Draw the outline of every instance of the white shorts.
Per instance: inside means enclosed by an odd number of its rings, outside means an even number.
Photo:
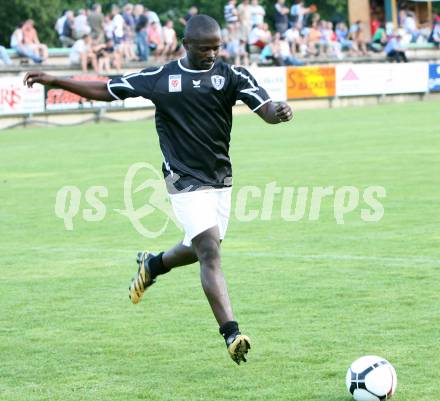
[[[213,189],[196,191],[176,194],[170,194],[170,198],[173,209],[177,219],[183,227],[185,234],[183,245],[187,246],[191,246],[191,242],[194,237],[210,228],[217,226],[220,234],[220,239],[224,239],[228,224],[230,213],[232,188],[228,187],[229,188]]]

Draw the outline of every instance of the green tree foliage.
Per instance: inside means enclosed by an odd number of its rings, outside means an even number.
[[[34,20],[41,41],[53,47],[59,46],[54,26],[57,19],[65,9],[77,10],[80,8],[91,7],[94,1],[90,0],[14,0],[8,2],[7,6],[0,7],[0,19],[2,23],[0,27],[0,44],[8,47],[11,33],[20,22],[30,18]],[[191,5],[199,7],[199,12],[208,14],[214,17],[222,24],[224,23],[223,14],[223,8],[227,0],[142,0],[138,1],[158,13],[162,21],[170,18],[175,21],[175,27],[179,37],[182,33],[184,27],[178,22],[179,18],[184,16]],[[333,20],[346,19],[347,11],[347,0],[308,0],[305,4],[316,4],[322,18]],[[266,10],[266,20],[273,26],[275,0],[259,0]],[[127,1],[107,0],[101,0],[104,12],[109,12],[113,3],[124,5]],[[294,0],[287,0],[286,5],[290,7]]]

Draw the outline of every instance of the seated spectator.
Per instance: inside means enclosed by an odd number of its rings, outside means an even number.
[[[34,62],[38,64],[42,62],[42,58],[38,54],[34,52],[32,48],[24,44],[24,37],[22,29],[23,23],[21,23],[14,31],[11,36],[10,41],[10,47],[16,51],[17,55],[23,57],[30,58]]]
[[[64,25],[63,23],[62,33],[59,37],[60,42],[61,42],[63,47],[70,47],[75,43],[74,34],[74,16],[73,11],[69,10],[65,13]]]
[[[166,60],[171,59],[177,57],[182,53],[180,44],[178,44],[177,37],[176,33],[173,27],[174,25],[172,20],[167,20],[163,28],[162,29],[162,33],[164,45],[164,49],[163,53]]]
[[[179,19],[179,21],[182,25],[186,26],[187,22],[194,16],[198,14],[198,10],[196,6],[191,6],[188,11],[188,12],[184,17]]]
[[[318,23],[317,21],[313,21],[312,25],[308,31],[306,40],[307,46],[307,54],[310,55],[315,56],[319,56],[319,55],[321,51],[321,40],[322,36],[321,31],[319,28]]]
[[[264,8],[259,4],[259,0],[251,0],[251,28],[252,28],[257,25],[264,22],[264,18],[266,13]]]
[[[5,48],[6,47],[4,47],[0,45],[0,61],[7,65],[11,65],[12,63],[12,62]]]
[[[106,43],[98,45],[93,49],[97,56],[98,62],[98,68],[100,73],[105,72],[110,75],[110,68],[112,64],[119,73],[121,69],[121,56],[119,52],[115,49],[114,44],[112,39],[107,39]]]
[[[92,39],[90,35],[84,35],[83,38],[76,41],[70,51],[69,58],[71,65],[80,65],[83,72],[88,72],[88,65],[91,64],[95,72],[99,73],[97,57],[93,49],[92,43]]]
[[[296,23],[290,28],[285,32],[284,36],[288,43],[292,54],[294,55],[298,53],[305,55],[306,53],[306,47],[304,39],[301,34],[300,29],[299,23]]]
[[[349,40],[349,34],[347,26],[344,22],[339,22],[336,26],[335,32],[337,40],[341,45],[342,50],[349,50],[351,51],[353,47],[353,44],[351,40]]]
[[[399,63],[402,61],[406,63],[407,62],[408,62],[405,52],[405,50],[401,42],[402,37],[399,33],[397,35],[391,38],[388,43],[385,47],[384,51],[388,60],[393,61],[395,61]]]
[[[353,41],[353,48],[358,54],[363,55],[368,55],[365,34],[364,30],[363,23],[361,20],[357,20],[350,28],[350,34]]]
[[[440,17],[439,19],[435,21],[430,35],[428,41],[430,43],[432,43],[438,47],[440,47]]]
[[[277,1],[274,7],[275,7],[275,30],[281,34],[285,34],[284,33],[288,28],[288,18],[289,10],[285,5],[285,0],[277,0]]]
[[[251,30],[248,41],[249,46],[255,50],[256,48],[259,53],[271,40],[271,34],[268,28],[267,23],[260,23]]]
[[[79,9],[77,13],[77,15],[74,19],[73,29],[74,31],[74,37],[75,39],[79,39],[84,37],[84,35],[87,35],[91,33],[91,28],[88,23],[88,19],[87,14],[85,9]]]
[[[104,17],[102,13],[102,8],[100,4],[97,3],[93,5],[92,11],[88,13],[87,20],[88,24],[91,30],[90,33],[94,42],[98,43],[102,43],[105,41],[104,28]]]
[[[249,59],[248,54],[245,48],[245,42],[241,39],[241,35],[240,31],[236,25],[229,24],[224,34],[224,38],[226,45],[226,51],[228,55],[228,59],[227,61],[237,65],[242,65],[246,66],[249,65]]]
[[[285,36],[277,36],[280,34],[276,33],[275,36],[275,41],[276,39],[279,43],[279,55],[281,58],[282,64],[280,65],[295,66],[301,66],[305,63],[301,61],[294,57],[291,50],[291,47]]]
[[[23,35],[23,41],[24,45],[31,49],[33,53],[37,54],[41,59],[43,63],[48,57],[48,49],[47,45],[40,43],[37,32],[34,26],[34,21],[30,19],[26,20],[22,27]]]
[[[372,38],[371,44],[370,48],[374,51],[382,51],[382,49],[386,46],[388,39],[387,41],[387,36],[384,25],[381,22],[379,26],[376,30]]]
[[[148,26],[147,31],[148,41],[150,50],[153,51],[155,56],[159,58],[161,57],[163,53],[164,47],[161,30],[158,24],[154,21]]]

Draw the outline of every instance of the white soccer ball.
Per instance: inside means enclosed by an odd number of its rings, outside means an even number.
[[[376,356],[363,356],[352,363],[347,372],[346,379],[346,385],[348,390],[356,401],[380,401],[390,399],[395,392],[397,384],[397,376],[394,368],[386,359]]]

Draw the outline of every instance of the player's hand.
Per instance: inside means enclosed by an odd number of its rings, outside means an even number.
[[[293,112],[291,108],[288,104],[284,102],[280,102],[275,108],[275,113],[281,122],[286,122],[292,119],[293,117]]]
[[[25,76],[23,82],[23,84],[31,88],[35,82],[43,85],[52,85],[54,81],[55,77],[51,75],[44,73],[45,72],[31,71],[33,72],[28,72]]]

